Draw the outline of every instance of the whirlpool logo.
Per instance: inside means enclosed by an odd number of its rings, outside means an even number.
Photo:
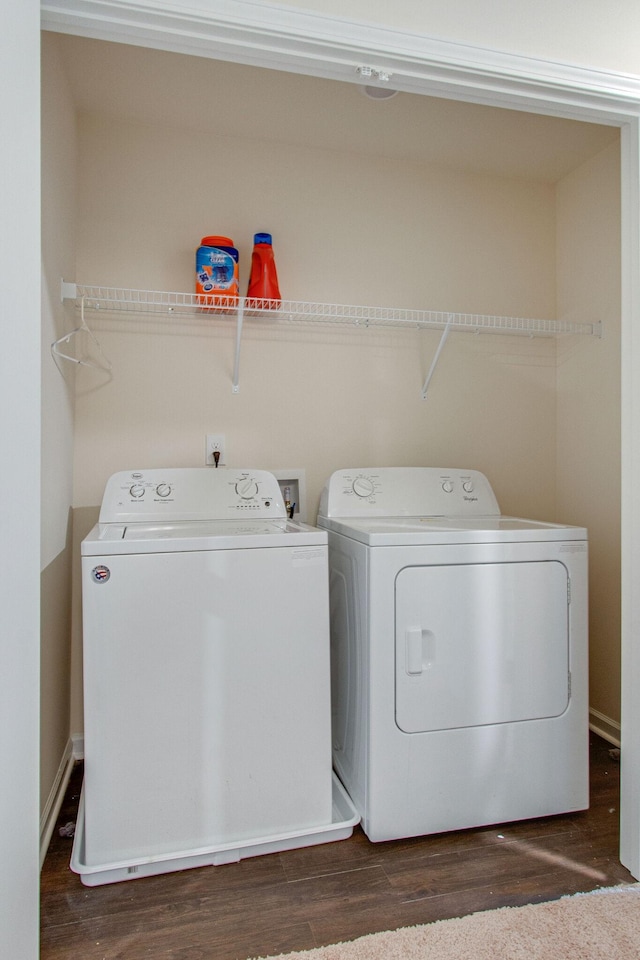
[[[104,583],[108,581],[110,577],[110,570],[107,566],[101,565],[97,565],[91,572],[91,576],[95,583]]]

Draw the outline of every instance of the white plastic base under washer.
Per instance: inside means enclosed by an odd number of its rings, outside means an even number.
[[[81,794],[75,835],[70,865],[72,870],[79,875],[84,885],[95,886],[205,866],[216,866],[239,861],[244,858],[347,839],[360,819],[348,795],[338,778],[333,774],[332,790],[333,794],[332,822],[309,832],[296,832],[246,840],[239,843],[230,843],[155,856],[89,866],[84,863],[84,795]]]

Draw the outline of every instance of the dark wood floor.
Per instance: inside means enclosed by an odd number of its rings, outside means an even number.
[[[68,868],[72,841],[55,833],[42,871],[41,960],[235,960],[299,950],[355,938],[367,933],[465,915],[479,910],[544,901],[605,886],[636,882],[618,860],[619,798],[619,763],[604,740],[591,736],[591,807],[587,812],[409,840],[372,845],[358,827],[347,841],[244,860],[236,864],[203,868],[93,888],[85,887]],[[82,772],[80,765],[76,766],[58,823],[75,819]]]

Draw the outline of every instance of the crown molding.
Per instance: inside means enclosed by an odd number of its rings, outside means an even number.
[[[640,77],[596,70],[435,39],[362,22],[298,10],[290,6],[244,0],[88,0],[42,0],[41,25],[43,29],[357,83],[371,83],[365,72],[371,69],[374,83],[390,83],[394,89],[607,123],[623,123],[640,115]]]

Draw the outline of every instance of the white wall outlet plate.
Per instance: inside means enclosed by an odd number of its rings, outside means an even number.
[[[206,434],[205,459],[205,464],[213,466],[222,466],[226,464],[226,447],[224,434]],[[218,458],[216,463],[216,454],[219,454]]]

